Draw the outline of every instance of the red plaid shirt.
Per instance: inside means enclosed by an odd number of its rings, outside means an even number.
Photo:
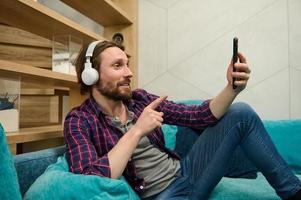
[[[93,98],[88,98],[81,106],[77,107],[70,111],[65,120],[64,129],[64,133],[66,144],[66,156],[71,172],[79,174],[88,174],[111,177],[111,172],[108,157],[108,153],[116,144],[123,135],[119,129],[113,126],[110,119],[100,108]],[[177,104],[171,101],[166,100],[158,106],[156,110],[164,113],[164,123],[167,124],[191,127],[196,128],[205,128],[216,123],[217,119],[213,115],[210,109],[208,100],[199,105],[193,105],[189,106],[182,104]],[[134,122],[136,121],[146,106],[156,99],[158,96],[150,94],[143,90],[133,90],[132,99],[125,103],[130,111],[134,112]],[[142,191],[144,187],[144,182],[143,177],[137,177],[137,175],[133,161],[129,161],[123,174],[127,180],[138,193]],[[163,135],[161,128],[157,128],[147,136],[152,144],[172,157],[178,159],[180,158],[172,151],[166,148]]]

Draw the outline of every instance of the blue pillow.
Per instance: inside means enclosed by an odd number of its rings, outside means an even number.
[[[265,126],[267,130],[278,150],[281,155],[284,159],[294,171],[296,173],[301,174],[301,120],[266,120],[264,121],[263,121]]]
[[[125,180],[124,178],[117,180],[98,176],[94,175],[88,175],[74,174],[68,171],[69,167],[67,162],[64,156],[60,156],[56,163],[50,165],[46,170],[33,184],[25,194],[24,200],[33,200],[40,199],[38,200],[61,199],[72,199],[76,200],[78,199],[87,200],[91,199],[96,200],[100,199],[113,200],[117,199],[120,200],[139,200],[138,194],[136,194]]]
[[[1,199],[10,200],[18,200],[22,199],[20,194],[18,181],[16,172],[13,161],[12,156],[7,144],[6,137],[4,130],[1,124],[0,125],[0,178],[0,195]]]

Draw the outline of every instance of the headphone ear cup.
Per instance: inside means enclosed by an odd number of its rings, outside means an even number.
[[[96,69],[95,69],[91,67],[85,67],[85,68],[81,75],[81,80],[82,78],[83,83],[89,86],[94,84],[98,81],[99,77],[99,75]]]

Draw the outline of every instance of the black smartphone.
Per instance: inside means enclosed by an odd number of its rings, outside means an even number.
[[[238,52],[238,39],[239,38],[235,37],[233,39],[233,54],[232,59],[233,63],[232,61],[233,65],[233,72],[236,72],[236,70],[234,66],[234,65],[238,60],[238,54],[237,56]],[[236,78],[233,78],[232,83],[233,83],[232,87],[234,88],[232,89],[236,89],[236,87],[238,86],[234,85],[234,80],[235,82]]]

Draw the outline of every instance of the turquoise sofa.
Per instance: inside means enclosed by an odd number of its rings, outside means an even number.
[[[91,175],[91,176],[78,175],[68,172],[68,165],[64,156],[64,146],[52,148],[40,151],[13,156],[9,152],[4,133],[2,127],[0,127],[0,145],[1,149],[0,156],[0,199],[10,199],[14,200],[23,199],[72,199],[111,199],[126,200],[131,199],[135,200],[139,198],[126,182],[123,177],[118,180],[114,180]],[[301,120],[277,120],[275,121],[263,121],[266,127],[280,153],[297,175],[301,173]],[[233,178],[223,178],[212,193],[209,199],[227,200],[250,199],[254,200],[275,199],[279,199],[262,175],[259,172],[256,179]],[[178,127],[164,125],[163,128],[166,142],[166,146],[172,149],[176,148],[176,139],[178,135]],[[301,179],[301,175],[297,176]]]

